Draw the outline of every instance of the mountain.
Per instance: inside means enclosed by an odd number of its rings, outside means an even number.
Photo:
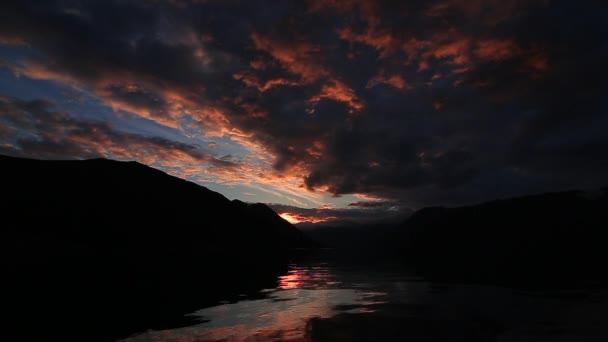
[[[330,225],[320,225],[320,224],[301,227],[301,224],[295,225],[300,229],[309,237],[323,246],[329,248],[337,248],[342,251],[353,250],[357,253],[364,251],[381,250],[385,251],[393,246],[395,239],[400,231],[399,226],[394,224],[378,223],[373,224],[362,224],[338,225],[334,226]]]
[[[606,282],[608,275],[605,270],[605,262],[608,258],[606,231],[608,220],[608,192],[604,189],[593,193],[574,191],[551,193],[494,201],[477,205],[455,208],[434,207],[422,209],[410,217],[401,227],[404,252],[408,263],[414,266],[426,276],[454,281],[488,282],[505,285],[554,287],[571,286],[586,286]]]
[[[0,164],[3,176],[0,182],[3,193],[0,203],[4,211],[2,219],[5,230],[25,230],[34,234],[48,234],[55,238],[61,237],[96,248],[157,248],[159,243],[165,249],[196,254],[212,250],[220,252],[237,249],[255,252],[267,249],[278,249],[308,246],[308,241],[298,230],[262,204],[249,205],[230,201],[221,195],[196,184],[168,175],[160,171],[135,162],[123,162],[101,159],[78,161],[45,161],[0,157]]]
[[[219,300],[250,293],[255,294],[261,288],[275,287],[276,276],[284,272],[294,249],[313,245],[307,237],[265,205],[230,201],[220,194],[136,162],[124,162],[102,159],[70,161],[45,161],[0,156],[0,211],[0,229],[2,236],[0,264],[3,268],[2,299],[17,324],[29,324],[30,311],[37,307],[62,308],[63,314],[56,313],[43,321],[34,322],[40,329],[19,329],[19,333],[40,331],[62,339],[90,340],[109,339],[147,328],[186,324],[184,314]]]

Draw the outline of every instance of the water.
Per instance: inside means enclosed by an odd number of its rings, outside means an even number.
[[[200,323],[189,327],[159,331],[149,331],[124,340],[134,342],[145,341],[198,342],[207,341],[246,342],[287,341],[558,341],[608,341],[608,291],[602,290],[553,291],[549,292],[525,291],[489,286],[445,284],[428,282],[409,275],[400,268],[383,265],[353,266],[320,262],[316,263],[291,265],[289,272],[278,279],[276,288],[262,290],[262,298],[252,299],[244,297],[240,301],[223,303],[191,313]]]

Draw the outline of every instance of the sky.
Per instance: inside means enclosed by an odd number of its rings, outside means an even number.
[[[601,1],[518,0],[342,0],[272,1],[159,0],[133,1],[8,0],[0,2],[0,154],[45,159],[80,159],[101,157],[122,160],[135,160],[217,191],[232,199],[267,203],[291,222],[353,221],[362,222],[398,219],[423,206],[462,205],[518,195],[577,188],[590,189],[608,185],[608,110],[606,61],[608,57],[608,7]]]

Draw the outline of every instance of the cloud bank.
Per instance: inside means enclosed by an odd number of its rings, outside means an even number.
[[[608,119],[604,60],[608,53],[607,8],[595,2],[502,0],[480,1],[446,0],[420,1],[313,0],[300,2],[264,1],[50,1],[4,1],[0,7],[0,69],[9,70],[0,77],[49,82],[86,94],[98,100],[87,112],[54,110],[52,101],[0,88],[0,145],[3,153],[45,158],[80,158],[98,156],[140,160],[186,176],[199,175],[198,181],[222,184],[249,184],[258,191],[279,193],[288,205],[318,206],[348,196],[379,199],[401,208],[443,204],[461,204],[533,192],[605,185],[608,172]],[[172,136],[134,127],[133,118],[171,130]],[[111,108],[115,116],[111,123],[95,114],[99,108]],[[227,140],[235,148],[224,154],[215,151]],[[345,210],[357,205],[350,199],[339,204]]]

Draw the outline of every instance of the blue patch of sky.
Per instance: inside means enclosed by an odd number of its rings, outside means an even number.
[[[171,140],[200,146],[204,150],[217,157],[231,155],[233,160],[240,161],[247,159],[247,163],[255,163],[261,168],[268,167],[265,162],[253,156],[248,148],[231,139],[230,134],[219,137],[206,138],[203,128],[188,116],[182,118],[180,129],[168,127],[124,111],[117,111],[107,105],[98,97],[94,93],[55,81],[32,79],[23,75],[18,75],[7,66],[0,66],[0,95],[13,97],[26,101],[40,99],[51,101],[55,104],[53,110],[65,112],[76,118],[108,122],[118,130],[130,133],[161,137]],[[223,194],[230,199],[239,199],[245,201],[273,203],[282,203],[294,205],[300,204],[306,207],[317,207],[318,203],[299,196],[282,193],[280,189],[264,186],[232,185],[210,182],[198,183]],[[20,61],[41,57],[37,51],[26,46],[12,46],[0,45],[0,60],[7,64],[19,65]],[[329,195],[324,195],[319,198],[324,203],[331,203],[337,207],[342,207],[358,199],[352,196],[344,196],[336,198]],[[208,146],[211,141],[216,146]]]
[[[266,193],[245,185],[226,185],[214,183],[202,183],[201,185],[205,186],[211,190],[218,192],[222,194],[226,197],[231,200],[237,199],[246,202],[262,202],[271,203],[280,200],[280,198],[276,196]]]
[[[34,59],[39,58],[43,55],[36,50],[26,45],[6,45],[0,44],[0,58],[13,64],[19,64],[19,60],[20,61],[27,59]]]

